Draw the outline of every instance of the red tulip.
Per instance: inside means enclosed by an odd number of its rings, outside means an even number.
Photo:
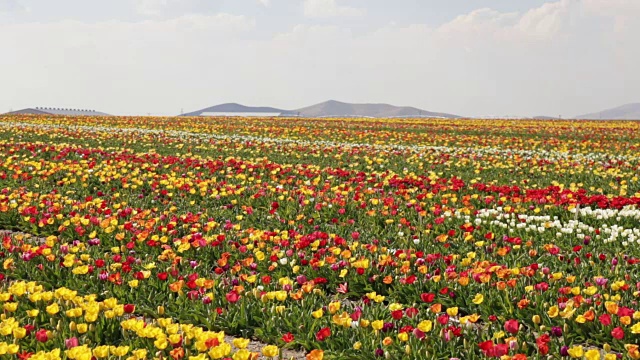
[[[286,343],[289,343],[293,341],[294,339],[294,335],[289,332],[282,336],[282,340]]]
[[[239,299],[240,297],[236,292],[232,291],[228,293],[227,292],[226,297],[227,301],[231,303],[236,303]]]
[[[504,325],[504,330],[512,334],[516,334],[518,332],[519,328],[519,324],[517,320],[513,319],[509,320],[507,320]]]
[[[611,332],[612,337],[613,337],[618,340],[622,340],[624,338],[625,334],[622,328],[620,327],[615,327]]]
[[[489,340],[488,340],[478,344],[478,347],[484,352],[486,352],[494,346],[494,345],[493,341]]]
[[[417,309],[413,307],[409,307],[405,312],[406,316],[410,318],[412,318],[418,314],[419,313],[418,309]]]
[[[422,293],[420,297],[423,302],[425,302],[429,303],[433,302],[435,298],[435,294],[431,293]]]
[[[401,310],[391,311],[391,315],[394,320],[400,320],[403,316],[403,311]]]
[[[598,317],[598,319],[602,325],[607,326],[611,324],[611,318],[609,314],[603,314]]]
[[[37,341],[42,342],[44,342],[43,343],[48,341],[48,337],[47,332],[45,329],[41,329],[37,331],[35,335]]]
[[[442,325],[446,325],[449,321],[449,316],[446,314],[444,314],[437,317],[438,324],[439,322]]]
[[[325,328],[320,329],[316,334],[315,336],[318,341],[323,341],[331,335],[331,331],[329,327],[325,327]]]

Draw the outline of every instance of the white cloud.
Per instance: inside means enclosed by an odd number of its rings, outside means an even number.
[[[170,4],[171,0],[136,0],[136,8],[139,13],[145,15],[152,16],[156,16],[161,14]]]
[[[220,0],[134,0],[135,7],[138,13],[145,16],[154,17],[173,17],[191,13],[205,13],[218,8]]]
[[[265,7],[269,7],[270,5],[270,0],[257,0],[259,4]]]
[[[353,7],[341,5],[338,4],[338,0],[305,0],[303,6],[304,15],[308,17],[315,18],[340,17],[353,17],[365,15],[365,10]]]
[[[213,84],[221,86],[222,80],[238,69],[234,67],[234,59],[245,33],[255,27],[255,20],[249,17],[224,14],[210,15],[186,15],[175,19],[132,22],[113,21],[94,23],[87,23],[69,20],[52,23],[0,24],[0,43],[9,48],[21,50],[3,53],[0,57],[0,75],[5,85],[12,84],[5,90],[0,88],[0,96],[4,97],[3,104],[14,109],[35,106],[83,107],[99,109],[115,113],[177,113],[180,106],[195,106],[188,99],[194,94],[205,94],[203,87]]]
[[[530,10],[522,16],[518,24],[518,28],[525,33],[532,34],[539,36],[552,36],[561,32],[563,28],[573,25],[574,16],[579,16],[579,7],[580,3],[572,0],[562,0],[557,2],[543,4],[541,7]]]
[[[19,12],[24,12],[29,10],[28,7],[23,4],[22,1],[18,0],[0,0],[0,14],[9,14]]]

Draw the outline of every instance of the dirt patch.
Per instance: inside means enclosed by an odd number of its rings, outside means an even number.
[[[9,236],[13,238],[17,238],[27,243],[38,245],[44,244],[46,241],[46,237],[41,237],[35,236],[31,234],[18,231],[0,229],[0,238],[4,238],[5,236]]]
[[[281,350],[282,359],[289,360],[306,360],[305,353],[301,351],[289,350],[287,349]],[[252,339],[247,347],[248,351],[261,353],[262,348],[268,344],[263,343]],[[229,336],[225,336],[225,342],[232,343],[235,337]],[[261,356],[257,359],[269,359],[268,357]]]

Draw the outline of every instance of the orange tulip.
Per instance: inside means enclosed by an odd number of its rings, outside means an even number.
[[[324,356],[324,354],[323,350],[318,349],[314,349],[316,350],[312,350],[309,354],[306,355],[306,360],[322,360]]]

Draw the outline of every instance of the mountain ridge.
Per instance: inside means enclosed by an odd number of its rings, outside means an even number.
[[[595,120],[640,120],[640,102],[636,103],[630,103],[596,112],[580,115],[575,117],[576,119]]]
[[[459,118],[460,116],[453,114],[429,111],[409,106],[397,106],[384,103],[348,103],[335,100],[329,100],[324,102],[293,110],[287,110],[265,106],[248,106],[236,103],[225,103],[212,106],[191,112],[180,114],[183,116],[200,116],[204,113],[279,113],[283,116],[324,117],[370,117],[375,118],[404,117],[408,118],[413,117],[428,117]]]
[[[285,110],[272,107],[264,106],[252,107],[254,106],[248,106],[236,103],[223,103],[187,113],[181,115],[184,116],[199,116],[203,113],[220,113],[247,112],[258,113],[262,112],[269,113],[278,113],[294,115],[296,114],[292,112]]]
[[[351,116],[358,116],[379,118],[400,117],[433,117],[456,118],[461,116],[447,113],[429,111],[409,106],[397,106],[385,103],[348,103],[335,100],[329,100],[324,102],[301,108],[294,110],[304,116],[312,117]]]

